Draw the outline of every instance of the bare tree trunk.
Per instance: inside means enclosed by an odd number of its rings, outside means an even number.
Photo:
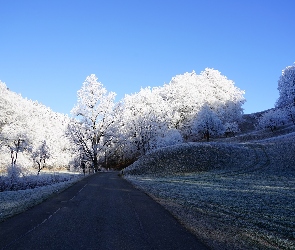
[[[94,155],[93,164],[93,166],[96,173],[98,170],[98,160],[96,155]]]
[[[208,129],[205,133],[205,137],[207,141],[208,143],[209,141],[210,134]]]
[[[36,161],[38,165],[38,172],[37,174],[38,176],[41,170],[41,162],[37,161]]]

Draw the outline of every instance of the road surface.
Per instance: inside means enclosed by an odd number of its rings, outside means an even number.
[[[118,172],[107,172],[94,174],[86,178],[59,194],[54,196],[29,210],[0,223],[0,249],[35,249],[72,249],[131,250],[159,249],[164,250],[209,249],[182,226],[178,222],[173,216],[157,203],[144,193],[134,188],[130,183],[118,176]]]

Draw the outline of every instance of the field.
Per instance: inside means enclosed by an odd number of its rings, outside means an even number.
[[[153,152],[124,170],[125,178],[146,192],[165,207],[182,223],[212,249],[295,249],[295,142],[294,126],[290,126],[274,134],[267,132],[252,132],[234,138],[224,139],[209,143],[192,143]]]

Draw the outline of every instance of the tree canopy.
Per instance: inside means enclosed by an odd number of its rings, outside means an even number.
[[[1,152],[7,151],[5,161],[14,153],[13,159],[17,159],[17,154],[22,152],[22,160],[27,159],[26,165],[35,165],[40,172],[42,162],[46,161],[46,165],[79,165],[83,162],[87,162],[97,170],[102,166],[107,167],[107,163],[119,166],[129,163],[152,150],[186,141],[200,140],[205,132],[209,132],[210,136],[220,136],[227,129],[238,131],[235,122],[239,121],[243,113],[242,105],[245,103],[244,92],[235,86],[234,82],[228,79],[216,70],[207,68],[198,75],[194,71],[173,77],[169,83],[157,88],[142,88],[138,93],[127,95],[116,104],[114,101],[116,94],[107,90],[94,74],[88,76],[82,84],[81,89],[77,91],[77,103],[72,110],[72,118],[54,112],[41,104],[26,99],[8,90],[4,83],[0,83],[1,96],[0,105],[3,111],[0,116]]]

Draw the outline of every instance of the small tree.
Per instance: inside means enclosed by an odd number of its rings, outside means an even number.
[[[14,132],[9,133],[9,131],[13,131],[7,126],[2,130],[1,139],[2,140],[1,144],[9,149],[10,153],[11,161],[11,165],[13,168],[16,164],[19,154],[20,153],[26,151],[31,152],[31,142],[27,135],[22,133],[12,133]]]
[[[279,127],[285,124],[285,123],[287,119],[285,111],[282,109],[276,109],[274,110],[270,110],[263,114],[258,120],[257,130],[258,129],[263,129],[268,128],[273,132]]]
[[[191,129],[193,134],[196,133],[203,134],[204,138],[208,141],[209,141],[210,136],[223,134],[225,129],[221,121],[217,115],[212,111],[208,105],[204,105],[202,109],[197,115],[195,119],[192,124]]]
[[[237,133],[240,132],[239,126],[238,126],[237,122],[226,122],[224,125],[225,129],[225,133],[226,137],[229,136],[233,136]]]
[[[46,144],[46,143],[45,139],[38,148],[33,152],[33,156],[34,162],[36,162],[38,166],[38,176],[40,172],[43,168],[44,168],[46,163],[46,159],[49,159],[50,157],[50,153],[49,148]]]

